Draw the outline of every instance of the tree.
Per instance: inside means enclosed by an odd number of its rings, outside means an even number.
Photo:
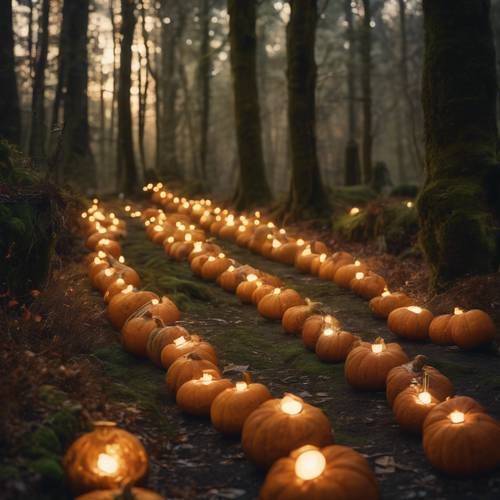
[[[316,147],[315,87],[317,70],[314,56],[316,28],[318,14],[317,9],[317,0],[290,0],[291,12],[290,18],[287,28],[287,70],[288,92],[288,114],[292,169],[291,185],[286,210],[289,218],[324,215],[328,211],[329,203],[322,183]]]
[[[485,273],[496,269],[499,262],[499,241],[495,239],[500,213],[500,170],[497,160],[497,132],[495,103],[497,90],[494,47],[489,14],[490,0],[444,0],[440,1],[424,0],[425,56],[423,79],[423,105],[425,121],[426,182],[417,202],[421,226],[420,240],[431,269],[431,286],[435,289],[443,288],[456,278],[469,274]]]
[[[64,179],[73,183],[81,188],[94,188],[96,184],[95,164],[90,147],[90,134],[89,130],[87,92],[88,73],[87,35],[89,15],[89,0],[80,0],[76,2],[72,0],[65,0],[63,14],[68,17],[63,23],[68,29],[62,33],[60,41],[60,62],[63,66],[64,70],[62,74],[64,81],[62,88],[66,90],[63,95],[63,102],[64,122],[62,136],[62,157],[61,164]]]
[[[229,29],[231,71],[232,73],[236,130],[239,161],[239,176],[237,190],[234,198],[237,209],[241,209],[267,203],[272,198],[266,177],[262,145],[260,111],[258,93],[256,69],[257,47],[256,26],[257,4],[256,0],[228,0],[228,11],[230,16]]]
[[[11,0],[5,0],[0,3],[0,109],[0,137],[13,143],[20,144],[21,134],[21,124],[19,100],[15,70],[14,47],[14,39],[12,21],[12,4]]]
[[[121,34],[121,46],[118,91],[118,129],[117,152],[117,169],[119,177],[119,184],[122,191],[127,194],[133,193],[137,188],[138,180],[134,153],[132,127],[131,105],[130,101],[131,77],[132,46],[134,35],[135,27],[137,20],[134,12],[135,4],[135,0],[121,0],[121,12],[122,20],[120,32]]]
[[[354,27],[352,7],[352,0],[345,0],[345,16],[347,28],[346,32],[348,47],[346,62],[347,70],[348,132],[348,140],[345,152],[345,183],[347,186],[359,184],[360,182],[359,147],[356,139],[357,129],[356,96],[355,72],[356,52]]]
[[[37,55],[35,65],[35,71],[33,83],[32,98],[32,114],[29,152],[35,164],[41,166],[45,161],[46,156],[45,151],[46,133],[45,110],[45,71],[47,63],[49,34],[49,13],[50,7],[49,0],[43,0],[37,47]]]

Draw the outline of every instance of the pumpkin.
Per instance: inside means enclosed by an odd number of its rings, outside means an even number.
[[[239,284],[236,289],[236,294],[242,303],[247,304],[252,304],[252,297],[253,293],[257,288],[263,284],[262,280],[259,280],[257,274],[251,273],[245,277],[247,278]]]
[[[409,306],[395,309],[388,315],[388,328],[398,336],[412,340],[422,340],[428,338],[429,327],[433,317],[432,313],[428,310],[417,306]]]
[[[312,260],[310,267],[310,273],[314,275],[318,275],[321,265],[327,260],[328,256],[326,253],[319,254],[321,255],[316,254]]]
[[[211,255],[209,254],[204,254],[196,256],[191,262],[190,265],[192,271],[194,275],[199,276],[201,276],[201,274],[203,266],[208,260]],[[214,257],[213,254],[212,257]]]
[[[319,240],[313,240],[309,242],[309,246],[311,247],[312,252],[317,254],[326,253],[328,252],[328,248],[325,243]]]
[[[94,281],[97,288],[104,294],[110,286],[117,280],[121,278],[126,284],[130,284],[134,287],[138,287],[140,283],[140,278],[136,271],[130,267],[119,263],[115,261],[111,267],[102,271],[95,276]]]
[[[295,241],[290,241],[283,244],[279,247],[273,253],[274,259],[284,264],[293,265],[298,254],[304,247],[305,241],[301,239]]]
[[[107,289],[105,294],[104,295],[104,299],[106,303],[110,303],[108,302],[116,295],[126,288],[129,284],[122,278],[119,278],[112,283],[111,283]]]
[[[325,328],[340,328],[341,326],[339,321],[334,317],[330,315],[312,315],[306,319],[303,325],[302,332],[302,339],[304,344],[307,349],[314,351],[318,339]]]
[[[367,300],[369,300],[381,294],[386,287],[386,282],[381,276],[370,272],[366,274],[362,272],[360,273],[356,273],[354,279],[350,283],[351,290],[357,295]]]
[[[374,344],[362,342],[353,348],[348,355],[345,362],[344,371],[347,382],[353,387],[360,390],[377,391],[385,389],[387,375],[391,369],[408,361],[408,357],[398,343],[393,343],[385,344],[382,338],[378,338]]]
[[[366,265],[357,261],[353,264],[349,264],[338,267],[334,275],[333,280],[339,287],[349,289],[351,281],[355,278],[356,273],[367,273],[368,269]]]
[[[219,275],[232,265],[232,261],[223,254],[221,252],[217,257],[209,256],[208,260],[204,263],[201,269],[201,277],[206,280],[211,281],[215,281]]]
[[[392,293],[388,291],[384,291],[382,294],[371,299],[369,303],[370,310],[372,311],[373,315],[379,318],[386,319],[392,311],[398,308],[414,305],[414,300],[409,297],[403,292],[396,292]]]
[[[452,475],[461,476],[466,476],[484,473],[494,469],[500,462],[500,426],[498,422],[486,414],[483,409],[474,399],[464,396],[452,398],[435,406],[433,410],[428,414],[423,424],[423,446],[426,457],[435,468]]]
[[[299,305],[288,308],[283,315],[282,320],[282,325],[285,332],[292,334],[301,334],[305,321],[316,312],[318,308],[318,304],[312,302],[306,298],[306,305]]]
[[[67,451],[63,459],[63,464],[68,481],[74,493],[81,493],[98,489],[109,489],[116,488],[125,483],[134,483],[143,478],[147,472],[148,461],[145,449],[137,438],[124,430],[117,428],[113,422],[97,422],[95,430],[84,434],[74,441]],[[108,472],[108,466],[113,466],[113,472]]]
[[[345,446],[333,445],[322,448],[306,445],[291,452],[287,457],[281,458],[273,464],[260,491],[259,500],[332,500],[336,499],[351,500],[378,500],[379,496],[377,480],[366,459],[360,454],[354,450]]]
[[[107,315],[111,323],[116,329],[121,330],[126,320],[141,307],[153,300],[159,300],[158,296],[152,292],[146,291],[134,291],[130,289],[131,285],[130,285],[112,298],[108,304],[107,309]]]
[[[100,258],[96,257],[88,267],[88,276],[91,282],[92,286],[97,287],[95,281],[95,277],[102,271],[110,267],[110,265],[107,261]]]
[[[439,345],[453,345],[453,341],[451,336],[450,321],[453,316],[452,314],[445,314],[443,315],[435,316],[432,320],[429,326],[429,337],[432,342]]]
[[[285,312],[291,307],[304,304],[304,301],[298,292],[292,289],[285,289],[275,288],[272,293],[265,295],[258,303],[257,308],[260,315],[268,319],[275,320],[281,320]]]
[[[273,285],[263,284],[262,285],[256,288],[252,294],[252,303],[257,306],[264,297],[269,294],[274,292],[275,288]]]
[[[133,486],[126,494],[123,489],[116,489],[96,490],[77,497],[76,500],[110,500],[125,499],[127,498],[131,500],[164,500],[166,498],[150,490]],[[127,494],[130,496],[125,496]]]
[[[345,361],[349,353],[356,343],[360,340],[358,336],[356,336],[349,332],[337,329],[329,328],[324,328],[316,343],[315,350],[317,357],[322,361],[334,363]]]
[[[187,258],[190,264],[194,258],[198,256],[207,254],[212,255],[216,255],[221,253],[221,248],[217,245],[212,243],[202,242],[204,243],[198,242],[194,244],[193,249]]]
[[[202,377],[204,372],[210,373],[213,378],[221,378],[221,374],[218,367],[210,361],[204,359],[195,352],[191,352],[176,359],[176,360],[169,368],[166,375],[166,384],[168,389],[171,393],[175,394],[184,383],[190,380]]]
[[[205,372],[200,378],[187,381],[180,387],[176,394],[176,403],[183,411],[192,415],[209,417],[212,403],[217,396],[223,391],[234,386],[229,379],[219,379],[215,378],[209,373]]]
[[[238,246],[243,247],[247,247],[253,235],[253,231],[245,226],[241,225],[238,230],[235,241]]]
[[[398,394],[394,401],[393,408],[394,417],[396,421],[402,429],[408,432],[419,434],[421,433],[424,420],[428,414],[440,401],[424,388],[419,385],[411,385]]]
[[[161,323],[158,319],[154,319],[149,312],[142,315],[128,319],[123,326],[121,330],[121,339],[123,347],[126,351],[141,357],[147,357],[147,348],[148,339],[151,333],[154,330],[161,327]]]
[[[175,340],[181,337],[189,338],[189,332],[184,327],[177,325],[173,326],[169,326],[158,328],[151,332],[147,340],[146,349],[147,356],[158,366],[162,366],[161,359],[161,354],[163,349],[166,345],[174,343]]]
[[[214,348],[208,342],[202,341],[199,338],[194,336],[189,340],[184,337],[180,337],[173,341],[175,342],[168,344],[161,350],[161,364],[166,370],[170,367],[176,359],[185,354],[193,352],[197,354],[204,359],[207,359],[217,366],[218,360]]]
[[[120,244],[112,239],[108,238],[101,238],[94,247],[95,252],[103,251],[111,255],[116,258],[118,258],[121,256],[122,252]]]
[[[234,220],[230,220],[219,230],[219,234],[218,235],[221,239],[234,241],[236,239],[236,235],[238,230],[239,225],[238,227],[235,223]]]
[[[181,261],[186,260],[192,251],[194,247],[194,243],[190,241],[180,241],[173,243],[169,250],[169,254],[171,258],[177,261]]]
[[[169,236],[163,241],[162,245],[164,249],[165,253],[169,254],[170,256],[170,250],[175,243],[175,239],[173,236]]]
[[[412,361],[393,368],[388,374],[386,381],[386,395],[388,403],[392,406],[395,399],[399,393],[411,385],[412,383],[423,384],[424,374],[427,378],[427,390],[437,399],[441,401],[454,394],[454,387],[451,381],[437,369],[427,364],[425,356],[417,355]]]
[[[324,262],[319,265],[318,275],[320,279],[329,280],[333,280],[334,276],[336,272],[340,267],[354,263],[354,259],[352,255],[346,252],[336,252],[331,256],[326,258]]]
[[[450,328],[452,341],[461,348],[466,350],[475,348],[488,343],[494,339],[495,335],[495,326],[489,315],[483,311],[476,309],[458,313],[456,311],[453,317],[450,321]]]
[[[267,400],[248,416],[244,423],[242,433],[242,446],[246,456],[253,462],[259,466],[267,468],[280,458],[287,456],[291,451],[306,444],[310,444],[318,446],[325,446],[333,442],[333,432],[328,418],[320,409],[306,403],[300,398],[291,394],[285,394],[283,398]]]
[[[296,269],[303,273],[310,273],[312,264],[315,258],[320,256],[318,254],[312,253],[310,245],[305,248],[305,249],[298,253],[294,261],[294,265]]]
[[[115,238],[115,237],[112,233],[108,232],[103,233],[98,231],[90,235],[87,239],[85,244],[88,249],[97,252],[96,247],[100,240],[107,239],[111,240]],[[106,253],[110,253],[104,248],[99,249]]]
[[[240,267],[229,266],[217,279],[217,284],[226,291],[234,293],[238,285],[243,282],[246,278],[247,273],[254,271],[250,266],[238,266]]]
[[[258,408],[263,402],[268,400],[272,397],[267,387],[259,383],[252,383],[250,375],[245,372],[244,380],[236,383],[235,387],[226,389],[219,394],[213,401],[210,412],[211,420],[214,427],[219,431],[225,434],[240,434],[242,430],[244,422],[252,412]]]
[[[160,318],[164,324],[174,323],[180,319],[180,312],[175,304],[167,296],[163,296],[160,302],[153,301],[151,305],[147,307],[150,311],[152,316],[155,317]]]

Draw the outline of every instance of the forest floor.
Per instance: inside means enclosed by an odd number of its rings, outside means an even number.
[[[150,242],[139,220],[127,219],[128,234],[121,245],[127,262],[140,274],[143,288],[172,296],[183,312],[182,322],[191,333],[198,333],[215,346],[222,368],[234,365],[248,367],[256,381],[266,384],[276,398],[286,392],[294,393],[325,411],[333,425],[336,443],[353,447],[367,457],[379,480],[382,499],[428,499],[500,499],[500,470],[486,477],[465,480],[446,477],[432,469],[423,453],[420,438],[402,433],[394,420],[383,393],[363,393],[352,390],[344,380],[343,364],[325,364],[304,348],[300,338],[284,334],[281,325],[261,318],[254,307],[242,305],[236,296],[193,276],[188,264],[170,261],[161,247]],[[80,336],[81,352],[65,353],[66,364],[49,368],[51,384],[64,388],[68,399],[81,405],[89,418],[111,420],[140,436],[150,456],[151,467],[146,485],[170,498],[232,499],[256,499],[265,475],[245,459],[239,440],[223,437],[206,420],[189,417],[182,413],[166,390],[164,372],[147,360],[140,360],[121,349],[118,335],[106,322],[102,297],[90,288],[83,261],[58,270],[59,282],[71,288],[68,309],[83,307],[88,317],[83,319],[74,311],[74,332]],[[366,302],[332,283],[299,273],[293,268],[270,261],[227,242],[218,242],[232,258],[276,275],[304,296],[323,303],[342,323],[344,328],[370,341],[381,335],[388,341],[396,341],[384,322],[373,318]],[[500,365],[497,351],[465,353],[454,347],[442,347],[427,343],[408,342],[397,339],[410,357],[421,353],[454,382],[457,393],[475,397],[495,418],[500,418]],[[30,498],[21,477],[11,479],[6,494],[17,491],[15,498]],[[47,420],[51,410],[46,406],[32,416],[32,429],[41,418]],[[62,490],[48,496],[40,491],[36,498],[68,498]],[[454,300],[458,292],[440,298],[440,305]],[[34,357],[23,353],[30,360]]]

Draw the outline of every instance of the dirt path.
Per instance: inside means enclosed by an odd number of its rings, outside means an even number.
[[[192,333],[198,332],[217,347],[221,365],[248,365],[256,380],[267,384],[273,394],[278,397],[285,391],[297,393],[308,402],[321,407],[328,415],[334,427],[337,443],[351,446],[367,456],[379,479],[384,499],[430,498],[435,499],[469,498],[500,499],[500,473],[474,480],[453,480],[436,473],[428,464],[422,452],[421,439],[403,434],[395,423],[383,393],[361,393],[353,391],[344,381],[343,365],[324,364],[304,348],[299,338],[283,334],[280,324],[261,319],[253,306],[242,306],[235,296],[193,277],[188,264],[171,262],[160,247],[150,243],[139,221],[128,219],[129,233],[122,246],[128,263],[140,273],[145,288],[170,295],[181,307],[186,326]],[[208,421],[191,418],[180,412],[164,387],[164,373],[147,361],[141,361],[125,353],[117,344],[94,353],[113,382],[108,390],[115,399],[130,402],[130,410],[143,413],[134,430],[143,435],[151,451],[152,465],[148,485],[170,498],[256,498],[264,475],[245,459],[238,440],[225,438],[215,431]],[[388,341],[395,340],[384,323],[372,318],[366,302],[328,282],[300,274],[292,268],[269,261],[225,241],[222,245],[233,258],[277,275],[302,294],[329,307],[347,329],[369,341],[381,335]],[[457,349],[401,341],[409,356],[421,353],[427,355],[432,363],[452,379],[459,393],[475,397],[496,417],[500,417],[500,365],[498,358],[489,353],[464,354]]]

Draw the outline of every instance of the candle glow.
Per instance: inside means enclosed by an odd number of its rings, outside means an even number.
[[[236,391],[238,392],[242,392],[246,390],[248,386],[249,385],[245,382],[243,381],[240,381],[236,382]]]
[[[303,407],[302,403],[296,399],[290,396],[285,396],[280,403],[281,410],[285,413],[289,415],[297,415],[302,411]]]
[[[425,391],[418,393],[418,400],[423,404],[430,404],[432,400],[431,394],[429,392]]]
[[[100,472],[108,475],[112,475],[117,472],[119,467],[118,460],[113,456],[106,453],[99,453],[97,461],[97,467]]]
[[[417,306],[409,306],[407,309],[412,312],[416,314],[420,314],[422,312],[422,308],[421,308]]]
[[[465,415],[463,412],[456,410],[452,412],[451,412],[449,416],[450,421],[454,424],[456,424],[463,423],[465,419]]]
[[[320,476],[326,468],[326,460],[323,454],[318,450],[308,450],[299,455],[295,464],[295,473],[301,480],[311,480]]]

